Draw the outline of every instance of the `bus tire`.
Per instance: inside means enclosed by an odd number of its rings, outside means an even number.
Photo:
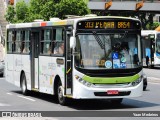
[[[120,98],[116,99],[112,99],[111,102],[113,104],[117,105],[122,103],[123,99],[124,98]]]
[[[148,68],[153,69],[154,67],[154,65],[149,65]]]
[[[4,73],[2,73],[1,72],[0,77],[4,77]]]
[[[58,83],[58,89],[57,87],[58,91],[57,89],[58,100],[59,104],[63,105],[63,106],[67,105],[67,99],[63,94],[64,90],[63,92],[63,88],[61,82]]]
[[[23,95],[27,95],[28,92],[27,87],[26,77],[24,73],[23,72],[21,79],[21,90]]]

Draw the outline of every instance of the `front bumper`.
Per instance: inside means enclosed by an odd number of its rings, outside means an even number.
[[[119,98],[123,98],[138,97],[142,95],[143,89],[143,81],[141,81],[138,85],[131,87],[119,88],[121,87],[113,88],[97,88],[84,86],[84,85],[75,80],[75,85],[73,89],[74,89],[73,92],[73,96],[71,96],[75,99],[99,99],[106,98],[104,99]],[[110,90],[112,91],[116,90],[114,91],[119,91],[119,94],[115,95],[108,95],[107,92],[108,91]]]

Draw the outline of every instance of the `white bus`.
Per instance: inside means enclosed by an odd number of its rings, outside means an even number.
[[[160,66],[160,32],[159,32],[155,30],[142,30],[141,32],[142,38],[143,54],[143,66],[147,66],[146,63],[146,58],[148,55],[149,59],[148,67],[153,68],[155,66]]]
[[[137,97],[142,95],[143,87],[143,80],[141,42],[141,22],[137,19],[121,17],[101,16],[90,17],[84,16],[77,18],[71,18],[63,20],[57,19],[51,19],[54,21],[45,21],[28,23],[14,24],[7,25],[7,41],[6,70],[6,80],[22,88],[22,94],[27,94],[28,90],[40,92],[58,96],[59,104],[66,105],[68,98],[77,99],[109,99],[115,103],[121,103],[123,98]]]

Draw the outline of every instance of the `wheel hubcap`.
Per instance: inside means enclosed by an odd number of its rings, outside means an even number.
[[[58,92],[58,96],[60,101],[63,101],[63,92],[61,87],[59,87]]]

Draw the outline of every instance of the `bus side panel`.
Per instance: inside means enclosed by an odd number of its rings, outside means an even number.
[[[45,93],[53,93],[53,90],[51,91],[48,90],[51,88],[50,82],[51,76],[51,66],[50,68],[51,61],[51,57],[45,56],[39,56],[39,91]]]
[[[62,81],[62,84],[64,84],[64,63],[62,64],[57,64],[57,59],[64,61],[64,58],[51,57],[41,56],[39,58],[39,86],[40,84],[39,89],[40,87],[39,91],[45,93],[52,94],[54,93],[53,88],[53,86],[56,75],[58,75]]]
[[[63,88],[65,88],[64,84],[65,82],[65,78],[64,74],[65,70],[65,61],[64,57],[52,57],[51,60],[52,65],[53,65],[51,70],[51,74],[53,79],[52,80],[52,86],[51,86],[54,91],[54,89],[53,88],[55,80],[56,80],[55,77],[58,76],[59,76],[62,84]]]
[[[30,55],[22,55],[22,69],[25,73],[26,78],[27,82],[27,89],[30,90],[31,90],[31,60]]]
[[[21,55],[19,54],[15,54],[13,60],[14,61],[13,66],[14,64],[13,69],[14,67],[13,72],[14,70],[13,75],[14,81],[16,86],[20,87],[20,76],[22,64]]]
[[[14,84],[13,73],[13,65],[14,59],[13,58],[13,54],[6,54],[5,60],[6,58],[5,62],[5,66],[6,64],[5,69],[6,70],[5,73],[6,75],[5,76],[7,81],[13,84]]]

